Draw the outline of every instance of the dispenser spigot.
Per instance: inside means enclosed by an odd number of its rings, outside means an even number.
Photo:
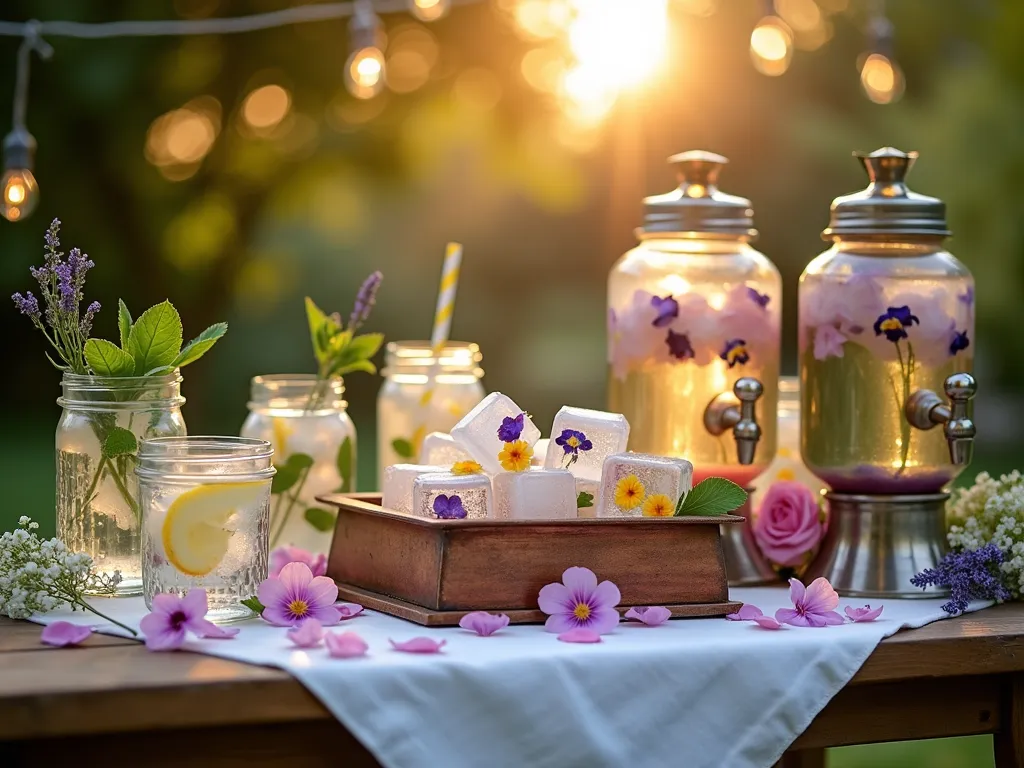
[[[939,424],[944,424],[944,433],[947,440],[952,464],[962,466],[970,464],[976,430],[974,423],[968,416],[968,403],[976,395],[976,380],[968,373],[956,373],[946,378],[944,388],[949,404],[933,391],[925,389],[914,392],[906,401],[905,414],[909,423],[918,429],[927,430]]]
[[[704,414],[704,425],[709,433],[716,436],[723,434],[727,429],[732,429],[736,443],[739,463],[743,465],[753,464],[757,444],[761,436],[761,429],[756,420],[755,405],[763,393],[763,385],[756,378],[742,377],[735,382],[732,393],[724,392],[713,398],[706,408]]]

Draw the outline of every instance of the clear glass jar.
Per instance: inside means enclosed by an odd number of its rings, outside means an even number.
[[[951,464],[948,444],[942,429],[920,430],[912,427],[905,413],[907,398],[922,388],[942,395],[947,375],[973,371],[974,282],[967,268],[941,246],[947,233],[942,201],[909,192],[902,180],[916,156],[888,148],[861,157],[872,181],[866,191],[837,199],[833,204],[832,226],[824,232],[834,245],[811,262],[801,276],[799,288],[799,339],[802,403],[802,456],[809,469],[836,492],[863,494],[910,494],[938,492],[964,468]]]
[[[378,485],[382,488],[384,468],[393,464],[418,460],[419,448],[425,435],[434,431],[447,432],[486,395],[482,382],[481,353],[477,344],[449,341],[438,359],[432,354],[430,341],[400,341],[387,344],[385,368],[382,373],[385,379],[377,398]],[[425,394],[433,378],[433,391],[424,405]]]
[[[775,452],[775,423],[780,350],[781,278],[773,263],[748,244],[755,233],[749,201],[718,192],[715,181],[725,158],[705,152],[687,152],[672,158],[682,184],[672,193],[645,199],[645,226],[637,232],[641,243],[618,260],[610,272],[608,294],[609,410],[623,413],[631,424],[630,449],[638,452],[686,458],[694,464],[694,483],[708,476],[722,476],[746,486],[770,464]],[[730,392],[740,377],[756,377],[764,388],[755,410],[762,432],[752,464],[740,464],[735,440],[729,431],[715,436],[704,425],[704,410],[718,394]]]
[[[149,609],[156,594],[169,593],[184,595],[192,587],[207,590],[210,620],[221,622],[250,618],[255,614],[240,602],[257,594],[259,584],[268,577],[270,504],[271,485],[275,470],[272,464],[273,449],[267,441],[232,437],[172,437],[144,441],[140,447],[137,467],[143,523],[143,567],[144,599]]]
[[[177,371],[163,376],[110,378],[64,373],[62,381],[62,395],[57,401],[63,410],[55,433],[57,537],[72,551],[81,551],[90,555],[100,573],[109,575],[118,570],[122,577],[118,590],[118,596],[139,595],[142,591],[141,539],[138,483],[134,472],[138,442],[148,438],[186,435],[186,428],[180,409],[185,400],[180,394],[181,375]]]
[[[252,379],[249,413],[241,429],[240,436],[268,441],[274,447],[274,462],[281,470],[275,483],[271,517],[270,546],[294,545],[316,553],[327,553],[334,531],[334,513],[318,505],[315,497],[328,493],[356,491],[356,430],[347,412],[343,381],[338,379],[320,385],[316,392],[317,378],[310,374],[258,375]]]

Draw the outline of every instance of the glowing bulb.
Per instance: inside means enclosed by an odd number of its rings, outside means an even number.
[[[897,64],[883,54],[874,53],[866,57],[862,65],[860,75],[862,86],[869,99],[878,104],[887,104],[896,100],[902,95],[904,87],[904,78]]]
[[[793,36],[789,27],[782,19],[772,16],[767,16],[756,25],[750,36],[750,52],[754,65],[761,73],[772,76],[781,75],[787,70],[791,62],[793,46]]]
[[[413,14],[419,19],[423,21],[433,21],[438,19],[445,15],[449,9],[450,5],[450,0],[411,0],[411,9]]]
[[[14,168],[6,171],[0,181],[3,194],[1,214],[9,221],[18,221],[30,215],[37,206],[39,197],[38,185],[34,176],[28,168]]]
[[[383,52],[378,47],[366,47],[353,52],[346,63],[345,72],[345,79],[346,85],[353,96],[363,99],[368,99],[378,94],[383,89],[385,82],[385,61]]]

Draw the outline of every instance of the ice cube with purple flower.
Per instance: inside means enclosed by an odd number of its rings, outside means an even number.
[[[442,519],[484,519],[492,515],[492,490],[490,478],[482,474],[458,475],[448,472],[436,472],[418,475],[413,481],[413,492],[412,513],[422,517]]]
[[[604,461],[609,455],[626,452],[630,428],[628,422],[622,414],[565,406],[559,410],[554,419],[544,466],[548,468],[566,468],[576,477],[596,481],[600,480]]]
[[[498,457],[505,443],[523,441],[532,447],[541,437],[540,431],[525,412],[510,398],[498,391],[488,395],[450,430],[450,434],[458,446],[465,450],[490,474],[497,474],[503,470]]]
[[[385,468],[382,492],[382,506],[387,509],[409,513],[413,511],[413,481],[420,475],[431,473],[439,473],[447,471],[449,467],[439,465],[417,464],[395,464]]]

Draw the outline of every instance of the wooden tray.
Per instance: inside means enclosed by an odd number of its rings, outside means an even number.
[[[584,566],[620,586],[623,611],[633,606],[664,605],[677,617],[718,616],[736,611],[741,603],[730,602],[719,525],[743,523],[743,518],[732,515],[713,517],[551,520],[522,521],[429,519],[381,508],[379,494],[321,496],[320,501],[338,508],[338,517],[328,564],[328,575],[337,582],[341,598],[427,626],[454,626],[467,612],[482,610],[506,612],[514,623],[536,623],[547,618],[537,607],[537,595],[543,585],[561,580],[561,573],[570,565]]]

